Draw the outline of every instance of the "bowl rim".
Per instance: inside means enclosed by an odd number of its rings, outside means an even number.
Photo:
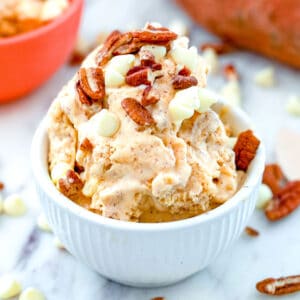
[[[218,219],[228,213],[233,209],[241,202],[246,200],[261,179],[265,163],[265,151],[263,143],[261,142],[255,157],[248,168],[247,176],[242,186],[229,200],[212,210],[194,217],[186,219],[174,221],[157,223],[136,223],[108,218],[91,212],[77,204],[59,192],[49,177],[48,164],[45,160],[45,152],[47,149],[47,132],[46,116],[39,125],[34,135],[31,148],[31,160],[33,173],[36,183],[51,200],[62,209],[66,210],[71,213],[87,222],[107,227],[118,230],[154,232],[175,230],[182,229],[208,222]],[[230,112],[241,119],[247,126],[253,130],[256,136],[259,136],[251,124],[250,119],[246,113],[240,109],[235,107],[230,107]],[[228,106],[221,101],[222,105]]]
[[[83,3],[84,0],[71,0],[71,2],[69,6],[63,13],[55,18],[47,24],[43,25],[42,26],[30,31],[10,37],[4,38],[0,38],[0,46],[5,46],[23,42],[32,39],[37,38],[41,35],[43,35],[55,28],[58,27],[71,17],[80,7]]]

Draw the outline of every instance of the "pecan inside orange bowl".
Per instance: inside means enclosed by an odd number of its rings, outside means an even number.
[[[75,43],[82,11],[83,0],[70,0],[70,4],[62,14],[48,23],[31,31],[18,35],[10,37],[0,38],[0,64],[1,68],[0,77],[0,102],[7,102],[21,97],[35,89],[48,79],[67,59],[71,52]]]
[[[32,165],[38,193],[47,218],[54,232],[73,255],[100,274],[110,279],[127,285],[143,287],[154,287],[168,285],[183,279],[201,270],[214,261],[216,257],[231,245],[243,231],[255,207],[257,192],[260,185],[265,163],[264,149],[261,142],[254,158],[247,169],[245,180],[237,193],[225,203],[210,211],[191,218],[177,221],[160,223],[136,223],[107,218],[92,212],[76,204],[57,190],[49,176],[47,158],[49,144],[46,129],[46,123],[44,120],[37,130],[32,145]],[[237,134],[251,128],[249,119],[240,109],[227,107],[225,104],[219,103],[214,105],[214,109],[225,119]]]

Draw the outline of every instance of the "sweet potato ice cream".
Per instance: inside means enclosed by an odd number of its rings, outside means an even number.
[[[188,47],[188,38],[179,36],[165,28],[147,24],[143,30],[124,33],[115,30],[105,42],[88,56],[77,73],[62,90],[54,101],[48,113],[49,157],[49,168],[52,180],[62,193],[80,205],[103,216],[121,220],[141,222],[157,222],[181,219],[197,215],[212,209],[228,200],[236,192],[238,185],[238,174],[235,163],[235,157],[226,128],[217,113],[209,107],[217,100],[205,87],[206,83],[207,67],[199,55],[195,47]]]

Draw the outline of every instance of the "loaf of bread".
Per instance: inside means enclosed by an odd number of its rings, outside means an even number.
[[[176,0],[192,17],[197,22],[212,32],[218,35],[223,39],[227,40],[237,46],[255,51],[300,69],[300,0],[258,0],[254,1],[234,0]]]

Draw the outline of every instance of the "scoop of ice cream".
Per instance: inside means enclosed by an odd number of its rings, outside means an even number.
[[[209,210],[226,201],[234,194],[237,188],[237,174],[234,162],[234,153],[230,146],[224,125],[217,114],[210,107],[216,100],[213,93],[205,90],[207,67],[195,48],[188,46],[188,38],[178,36],[165,28],[158,28],[148,23],[144,29],[123,34],[116,31],[109,36],[105,43],[94,50],[86,59],[78,72],[62,90],[54,101],[48,113],[49,153],[49,166],[52,180],[65,195],[89,209],[106,217],[131,221],[158,221],[173,220],[193,216]]]

